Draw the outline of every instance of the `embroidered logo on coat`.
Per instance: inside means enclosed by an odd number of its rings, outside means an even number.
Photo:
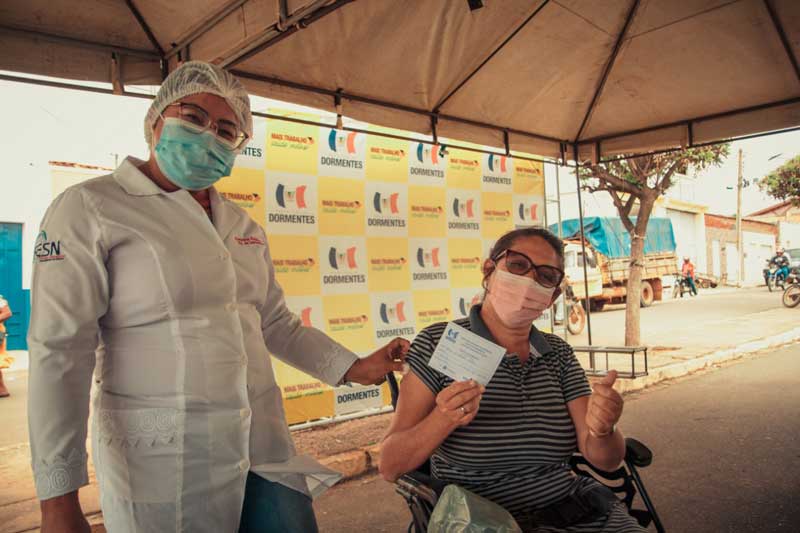
[[[58,261],[65,259],[65,255],[62,251],[61,240],[48,240],[46,232],[47,231],[41,230],[35,242],[34,253],[35,260],[39,262]]]
[[[251,245],[264,246],[266,243],[258,237],[251,236],[247,237],[243,237],[235,236],[234,238],[237,244],[245,246]]]

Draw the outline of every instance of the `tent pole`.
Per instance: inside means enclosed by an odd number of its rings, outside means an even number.
[[[587,264],[588,260],[586,252],[586,242],[584,230],[584,219],[582,201],[580,175],[580,166],[577,142],[573,146],[575,165],[576,182],[577,190],[577,199],[579,211],[579,218],[581,241],[581,247],[583,258],[583,263],[584,285],[586,308],[588,345],[592,346],[591,311],[591,301],[589,297],[589,290]]]
[[[563,239],[563,229],[562,225],[563,221],[562,219],[560,191],[560,166],[565,161],[561,160],[555,165],[556,185],[556,203],[558,223],[557,230],[558,239]],[[566,295],[562,295],[562,307],[563,335],[566,340],[568,337],[568,325],[567,304]]]

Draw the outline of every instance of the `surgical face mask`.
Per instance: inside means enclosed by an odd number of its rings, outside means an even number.
[[[176,118],[165,118],[159,141],[155,148],[155,158],[160,169],[171,182],[184,189],[195,191],[206,189],[223,177],[230,175],[237,152],[229,150],[211,131],[202,131],[189,122]]]
[[[529,277],[516,275],[497,268],[493,273],[486,298],[504,325],[512,329],[529,328],[534,320],[538,318],[550,305],[555,288],[545,288],[533,279]]]

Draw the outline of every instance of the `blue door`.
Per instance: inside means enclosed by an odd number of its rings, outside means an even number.
[[[8,302],[13,315],[5,324],[7,331],[7,350],[27,350],[26,338],[27,334],[29,314],[29,291],[22,289],[22,224],[8,223],[0,223],[0,292]]]

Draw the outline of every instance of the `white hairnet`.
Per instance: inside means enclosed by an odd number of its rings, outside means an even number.
[[[200,61],[189,61],[180,66],[165,79],[148,111],[144,121],[145,139],[148,145],[152,150],[153,144],[152,134],[154,125],[159,116],[167,106],[187,96],[200,93],[210,93],[224,98],[236,115],[240,128],[252,139],[253,127],[249,96],[241,83],[230,73],[211,63]]]

